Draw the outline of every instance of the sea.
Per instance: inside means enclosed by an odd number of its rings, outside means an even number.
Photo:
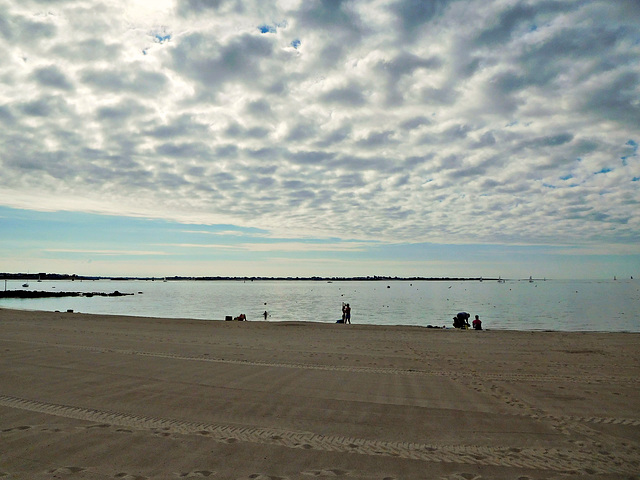
[[[393,280],[360,281],[254,280],[184,280],[157,280],[33,281],[23,288],[24,281],[8,280],[5,288],[47,291],[98,292],[117,292],[134,294],[120,297],[72,297],[29,299],[0,299],[0,307],[26,310],[51,311],[171,318],[218,320],[245,314],[248,321],[292,321],[334,323],[341,318],[342,303],[350,303],[353,324],[432,326],[452,328],[453,316],[462,311],[479,316],[485,329],[499,330],[552,331],[640,332],[640,279],[580,280],[530,279],[497,281],[458,280],[416,281]]]

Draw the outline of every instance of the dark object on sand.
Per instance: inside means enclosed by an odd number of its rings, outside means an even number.
[[[468,329],[470,326],[468,322],[469,317],[470,319],[470,314],[466,312],[460,312],[454,317],[453,318],[453,324],[454,328]]]
[[[112,293],[98,292],[62,292],[58,291],[54,292],[40,291],[10,290],[6,291],[0,291],[0,298],[35,298],[70,297],[91,297],[95,296],[110,297],[117,297],[131,295],[135,295],[132,293],[122,293],[116,290]]]

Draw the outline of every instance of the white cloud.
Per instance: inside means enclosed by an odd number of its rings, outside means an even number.
[[[640,243],[638,157],[629,153],[629,141],[639,142],[640,106],[640,14],[632,2],[586,1],[582,2],[422,1],[409,0],[270,2],[232,0],[118,1],[0,2],[0,55],[5,59],[0,79],[0,133],[3,204],[22,208],[65,209],[167,218],[181,221],[257,227],[281,238],[310,237],[418,242],[525,243]]]
[[[251,252],[287,252],[291,253],[300,252],[354,252],[363,251],[371,245],[366,243],[351,242],[337,243],[317,243],[295,242],[270,242],[262,243],[240,242],[242,243],[224,244],[173,244],[164,246],[178,247],[182,249],[187,248],[221,250],[233,250]]]
[[[168,253],[159,251],[142,251],[120,250],[102,250],[80,249],[57,249],[46,249],[45,252],[56,253],[87,254],[101,256],[157,256],[168,255]]]

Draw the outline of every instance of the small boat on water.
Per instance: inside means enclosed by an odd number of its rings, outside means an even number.
[[[528,283],[533,283],[534,281],[532,278],[532,276],[530,276],[528,281],[530,282]]]
[[[27,283],[25,283],[21,285],[23,286],[21,287],[25,288],[29,287],[29,284]]]

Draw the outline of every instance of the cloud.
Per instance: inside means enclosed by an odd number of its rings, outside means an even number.
[[[73,89],[73,84],[59,68],[53,65],[45,67],[37,68],[33,73],[33,77],[41,86],[59,90],[67,91]]]
[[[74,42],[57,42],[49,49],[49,53],[57,58],[72,62],[87,62],[90,64],[96,61],[113,61],[119,58],[124,50],[126,46],[116,43],[105,43],[105,39],[97,38],[87,38]]]
[[[51,204],[66,208],[212,224],[258,227],[275,235],[403,242],[549,243],[586,241],[607,244],[640,241],[637,180],[640,161],[633,146],[640,142],[640,58],[637,2],[531,0],[526,2],[417,0],[266,2],[254,0],[182,0],[144,7],[141,3],[68,0],[64,2],[5,2],[0,8],[0,55],[5,59],[0,76],[0,129],[3,205],[36,208]]]
[[[353,83],[343,87],[332,88],[319,96],[320,101],[330,104],[334,104],[338,106],[343,106],[358,107],[364,105],[366,102],[366,98],[363,92],[363,87]]]
[[[240,4],[234,1],[226,0],[178,0],[176,9],[179,14],[186,17],[212,13],[217,13],[224,9],[228,9],[235,6],[239,7]]]
[[[351,37],[358,36],[361,32],[362,28],[360,19],[356,12],[353,11],[351,2],[344,0],[308,0],[300,4],[299,10],[293,15],[302,27],[315,30],[325,30],[329,32],[335,32],[339,35]]]
[[[46,252],[57,253],[89,254],[91,255],[104,256],[164,256],[169,254],[161,251],[140,251],[118,250],[96,250],[74,249],[47,249]]]
[[[31,15],[25,15],[21,13],[12,14],[10,7],[2,15],[0,22],[0,35],[7,41],[33,46],[44,40],[50,39],[56,35],[57,30],[55,25],[45,20],[43,21]]]
[[[245,243],[223,244],[188,244],[166,245],[166,246],[186,248],[207,249],[233,250],[249,252],[286,252],[290,253],[301,252],[355,252],[362,251],[370,244],[359,242],[337,243],[284,242],[270,242],[268,243]]]
[[[156,95],[160,94],[167,83],[166,77],[163,73],[140,70],[132,72],[126,67],[118,72],[113,69],[88,69],[80,73],[84,85],[94,88],[99,93],[106,92],[121,93],[131,93],[142,96],[147,95]]]
[[[570,3],[553,0],[548,2],[544,0],[533,3],[520,2],[509,6],[500,12],[494,24],[483,30],[478,35],[476,40],[478,44],[491,46],[496,44],[508,42],[520,27],[526,30],[533,30],[537,29],[537,23],[541,18],[545,18],[548,13],[556,14],[574,9],[575,7]]]
[[[269,59],[273,52],[273,42],[264,36],[252,35],[247,33],[233,38],[226,43],[221,43],[213,36],[198,32],[184,36],[172,52],[172,56],[174,68],[191,79],[196,81],[203,90],[218,92],[229,82],[238,82],[248,86],[257,85],[266,72],[263,68],[263,62]]]
[[[435,0],[427,2],[419,0],[400,0],[391,4],[389,8],[397,17],[399,29],[405,39],[414,40],[420,30],[428,23],[434,21],[440,14],[441,16],[451,0]]]

